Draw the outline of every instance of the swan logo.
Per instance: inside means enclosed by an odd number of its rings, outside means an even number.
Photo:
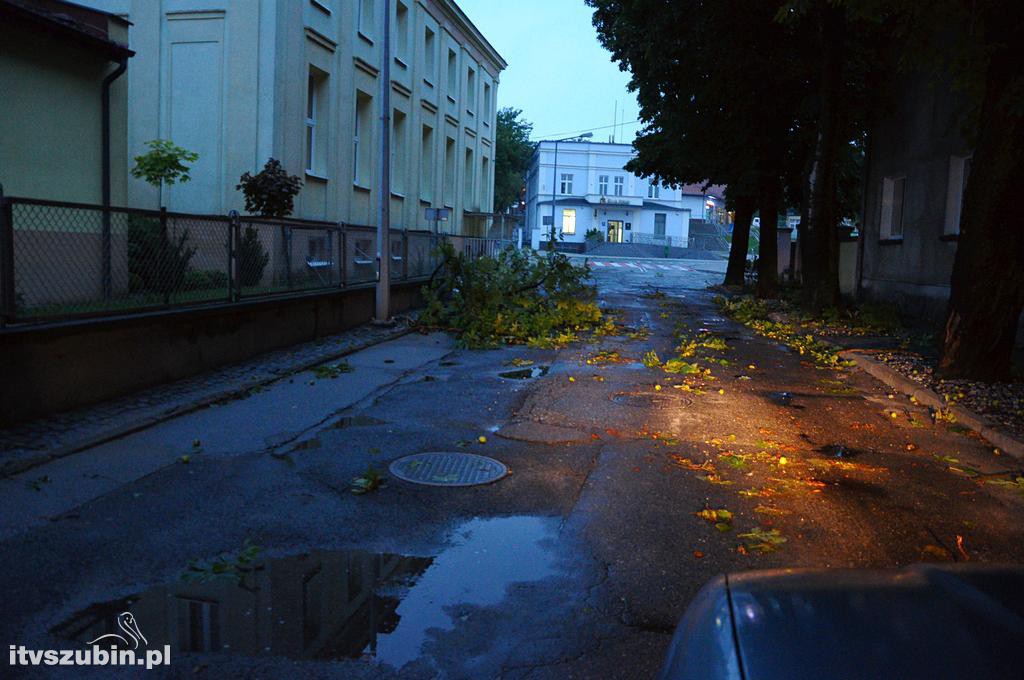
[[[141,632],[133,615],[130,612],[126,611],[118,615],[116,620],[119,628],[123,631],[124,635],[116,633],[109,633],[98,637],[86,644],[91,645],[95,645],[99,642],[105,640],[109,642],[114,642],[119,641],[124,644],[127,649],[137,650],[140,642],[148,645],[148,641]]]

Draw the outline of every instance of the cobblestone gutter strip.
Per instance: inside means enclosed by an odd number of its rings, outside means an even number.
[[[237,364],[94,406],[0,430],[0,460],[0,477],[10,476],[204,408],[212,404],[239,398],[255,388],[262,387],[322,364],[402,336],[415,330],[410,317],[392,327],[376,327],[368,324],[344,333],[260,356],[241,364]]]
[[[999,427],[994,426],[982,416],[958,405],[948,405],[942,397],[934,391],[907,377],[863,351],[853,350],[845,350],[838,353],[842,358],[853,362],[860,368],[892,389],[913,397],[919,402],[934,409],[947,411],[955,416],[957,423],[973,430],[1001,450],[1020,460],[1024,460],[1024,441],[1011,434]]]

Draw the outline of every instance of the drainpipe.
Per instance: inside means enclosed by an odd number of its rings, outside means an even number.
[[[863,301],[863,265],[866,246],[866,234],[868,193],[870,186],[872,136],[869,131],[866,139],[862,191],[862,206],[858,248],[855,296],[855,300],[859,302]]]
[[[102,191],[102,286],[104,299],[109,299],[112,293],[111,274],[111,220],[110,216],[111,198],[110,119],[110,86],[127,70],[127,57],[119,57],[117,68],[106,77],[102,84]]]

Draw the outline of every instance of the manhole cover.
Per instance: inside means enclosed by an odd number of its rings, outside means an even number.
[[[499,480],[508,474],[507,466],[492,458],[476,454],[453,452],[427,452],[404,457],[392,462],[389,467],[390,473],[399,479],[413,483],[434,486],[450,486],[455,487],[485,484]]]

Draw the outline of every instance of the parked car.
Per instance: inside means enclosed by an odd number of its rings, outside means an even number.
[[[664,680],[785,680],[839,678],[845,680],[1004,679],[1024,677],[1024,566],[953,565],[918,565],[898,570],[774,570],[725,575],[712,580],[695,597],[676,630],[660,677]]]

